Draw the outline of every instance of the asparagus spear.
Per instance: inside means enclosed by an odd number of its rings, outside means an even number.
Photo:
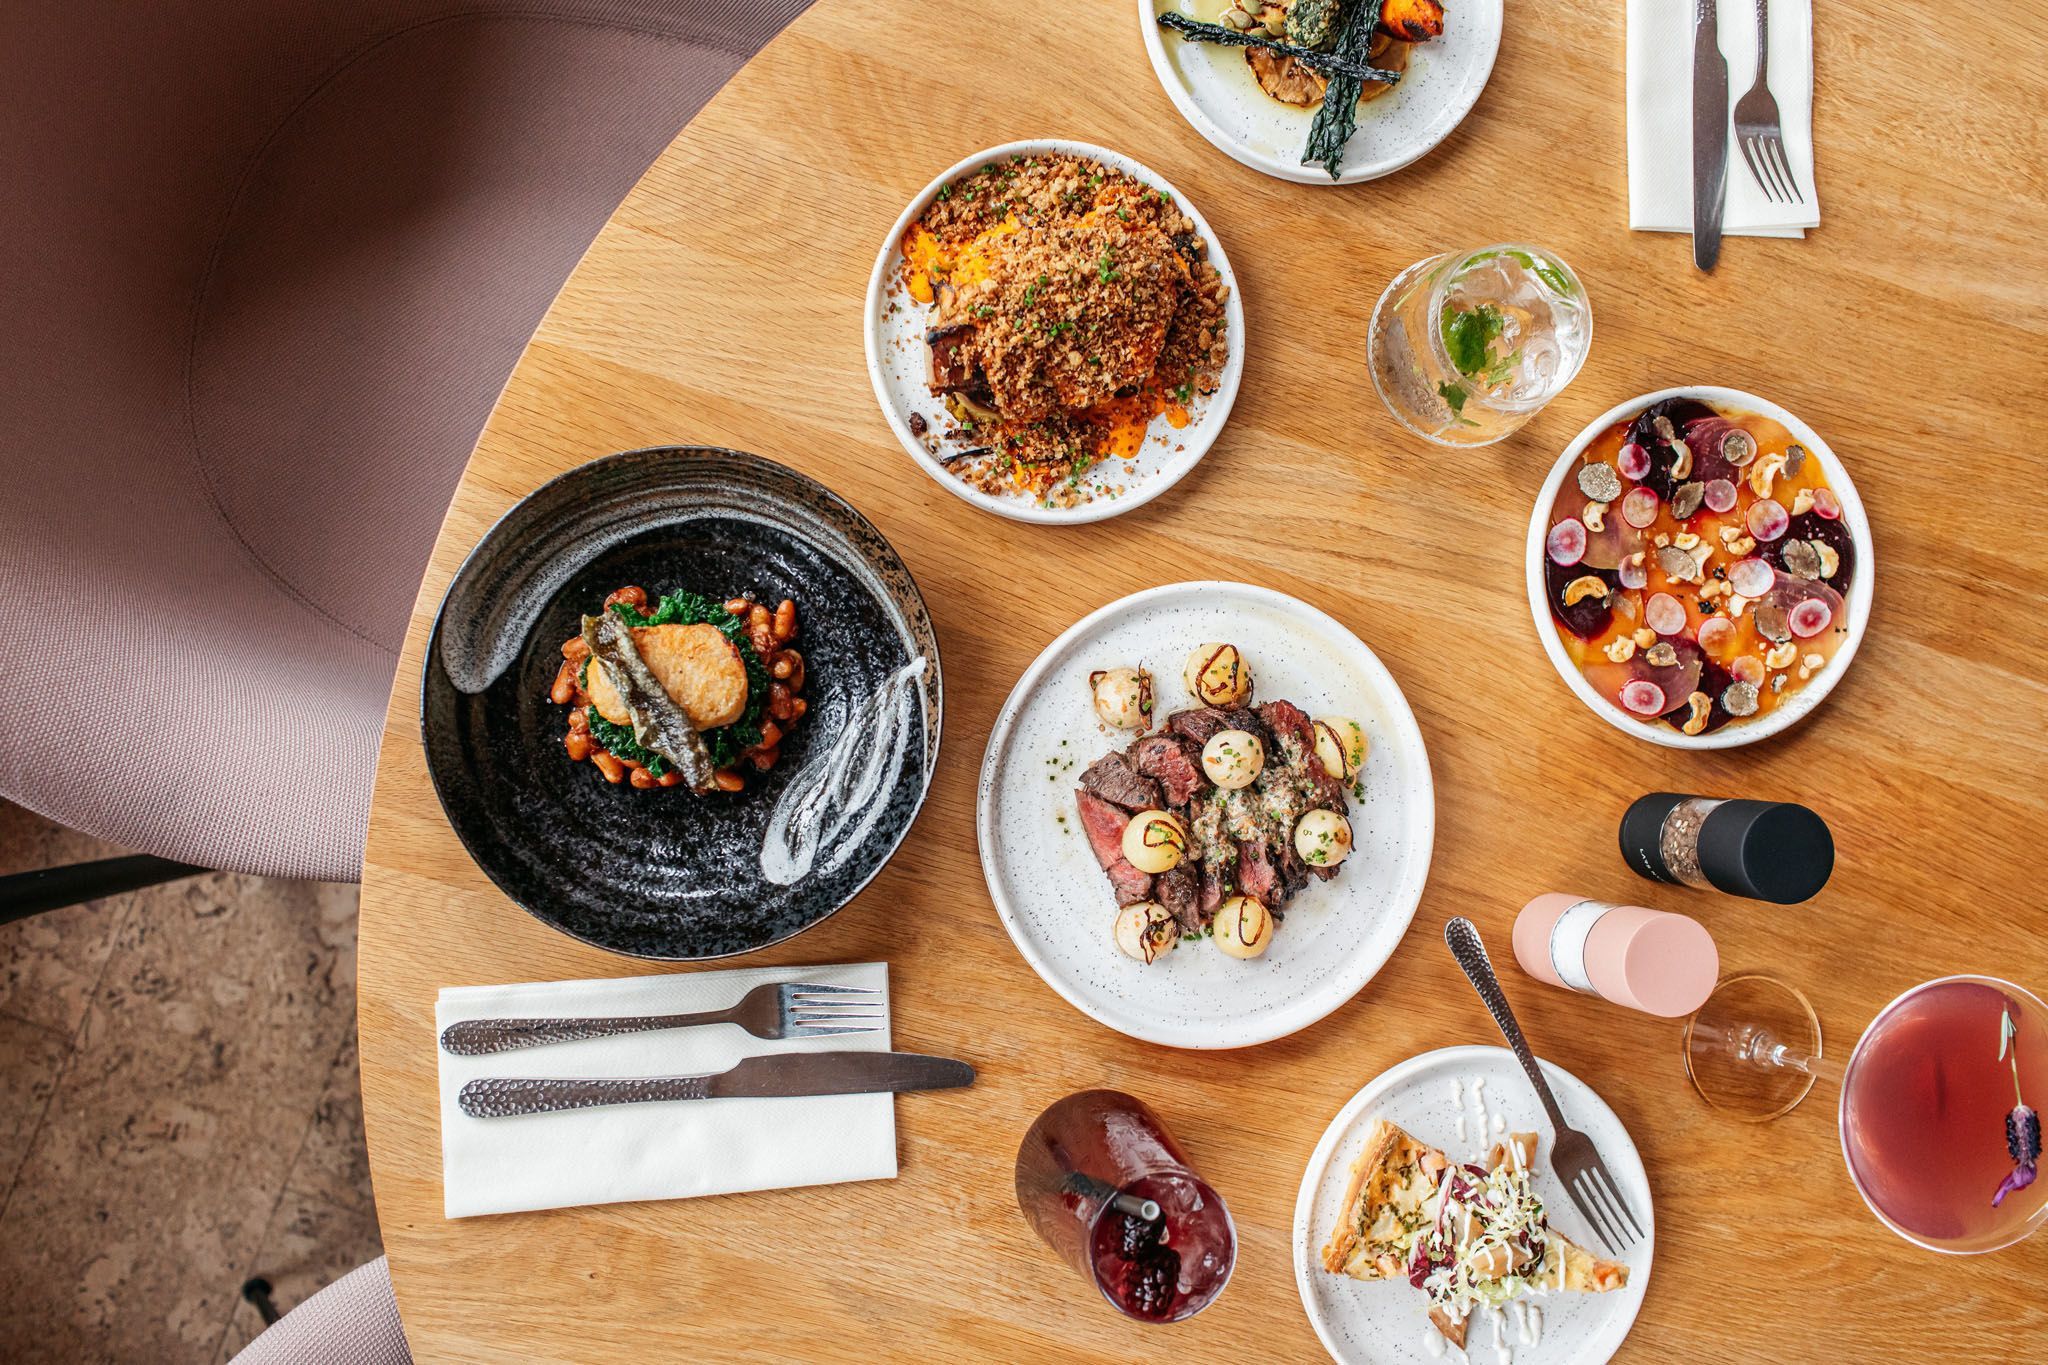
[[[1243,32],[1219,24],[1196,21],[1176,12],[1169,11],[1156,16],[1160,25],[1180,34],[1189,41],[1212,43],[1227,46],[1264,48],[1283,56],[1290,56],[1333,81],[1340,77],[1348,77],[1355,81],[1373,80],[1391,84],[1401,79],[1399,73],[1373,67],[1364,59],[1362,50],[1357,58],[1344,55],[1340,51],[1324,52],[1258,34]],[[1353,86],[1354,101],[1361,86]]]
[[[1333,180],[1338,179],[1346,145],[1356,128],[1356,108],[1363,86],[1357,78],[1346,71],[1331,76],[1323,99],[1312,122],[1302,158],[1302,164],[1322,164]],[[1347,6],[1333,53],[1348,65],[1364,62],[1378,21],[1380,5],[1369,0]],[[1398,73],[1382,72],[1389,83],[1399,80]]]

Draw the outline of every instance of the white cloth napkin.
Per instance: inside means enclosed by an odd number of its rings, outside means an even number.
[[[1631,229],[1690,233],[1692,226],[1692,106],[1693,0],[1627,0],[1627,138]],[[1732,132],[1732,108],[1754,81],[1756,53],[1755,0],[1723,0],[1718,7],[1718,40],[1729,69],[1729,163],[1722,231],[1727,235],[1799,237],[1820,221],[1813,172],[1812,102],[1813,98],[1812,0],[1769,0],[1769,87],[1778,102],[1787,159],[1805,202],[1774,204],[1753,177]]]
[[[880,1031],[809,1040],[763,1041],[729,1024],[548,1045],[480,1057],[457,1057],[438,1047],[445,1217],[466,1216],[886,1178],[898,1174],[892,1094],[642,1103],[532,1116],[473,1119],[455,1101],[464,1082],[490,1076],[561,1077],[689,1076],[726,1070],[744,1057],[783,1051],[891,1050],[886,1018]],[[887,964],[679,973],[634,978],[446,988],[438,994],[435,1034],[457,1021],[489,1017],[646,1015],[726,1008],[763,982],[809,981],[874,988],[887,1011]]]

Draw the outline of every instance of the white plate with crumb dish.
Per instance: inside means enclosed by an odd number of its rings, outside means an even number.
[[[864,328],[867,369],[882,412],[906,454],[943,488],[978,508],[1007,518],[1042,524],[1078,524],[1103,520],[1145,504],[1184,478],[1208,451],[1223,428],[1240,386],[1245,356],[1245,322],[1235,276],[1219,238],[1194,205],[1160,175],[1128,156],[1085,142],[1043,139],[1008,143],[971,155],[941,173],[908,204],[883,241],[867,287]],[[1103,456],[1043,496],[991,474],[990,463],[967,453],[982,445],[933,388],[927,333],[937,314],[933,305],[916,297],[904,246],[907,234],[948,188],[1015,158],[1080,157],[1131,178],[1148,191],[1165,196],[1187,218],[1206,264],[1213,267],[1222,289],[1222,338],[1226,353],[1209,393],[1192,387],[1173,406],[1119,436],[1130,449]]]
[[[987,885],[1003,924],[1026,961],[1058,994],[1100,1023],[1137,1039],[1184,1048],[1235,1048],[1271,1041],[1314,1023],[1353,997],[1374,976],[1400,942],[1422,894],[1434,839],[1434,790],[1421,733],[1396,681],[1368,647],[1328,614],[1277,591],[1241,583],[1192,581],[1140,591],[1089,614],[1048,646],[1019,679],[994,724],[978,784],[977,831]],[[1077,787],[1084,770],[1103,755],[1133,743],[1139,731],[1111,729],[1096,713],[1090,677],[1099,670],[1142,667],[1153,675],[1152,734],[1163,733],[1171,714],[1196,705],[1183,676],[1190,651],[1210,641],[1234,644],[1251,673],[1251,705],[1287,701],[1315,719],[1353,719],[1365,734],[1365,757],[1344,790],[1353,848],[1329,880],[1312,879],[1288,902],[1260,957],[1227,956],[1213,936],[1189,936],[1148,963],[1128,955],[1115,942],[1119,900],[1080,820]]]
[[[1178,111],[1209,142],[1244,165],[1278,178],[1312,185],[1353,184],[1387,175],[1416,161],[1438,146],[1471,112],[1491,76],[1504,24],[1502,0],[1444,0],[1443,32],[1435,38],[1410,46],[1401,80],[1385,94],[1362,102],[1336,178],[1319,163],[1303,164],[1303,150],[1317,109],[1289,105],[1267,95],[1254,78],[1243,48],[1188,41],[1157,23],[1160,15],[1173,11],[1198,22],[1217,23],[1233,8],[1233,0],[1136,0],[1140,30],[1154,71]]]
[[[1650,1185],[1640,1155],[1622,1122],[1588,1085],[1548,1061],[1540,1063],[1567,1121],[1590,1138],[1646,1235],[1618,1256],[1597,1238],[1548,1164],[1553,1136],[1539,1101],[1511,1052],[1504,1048],[1471,1045],[1434,1050],[1399,1063],[1369,1082],[1335,1116],[1309,1160],[1298,1196],[1292,1238],[1297,1287],[1312,1325],[1333,1359],[1344,1365],[1455,1365],[1466,1359],[1511,1365],[1602,1365],[1618,1351],[1638,1314],[1649,1280],[1656,1243]],[[1629,1268],[1626,1284],[1605,1294],[1531,1293],[1512,1303],[1505,1312],[1481,1307],[1468,1319],[1465,1351],[1452,1347],[1430,1322],[1427,1296],[1402,1279],[1364,1282],[1323,1270],[1321,1258],[1339,1216],[1351,1171],[1373,1121],[1382,1117],[1455,1160],[1483,1163],[1492,1145],[1514,1131],[1538,1134],[1533,1184],[1553,1228],[1597,1255],[1608,1256]]]

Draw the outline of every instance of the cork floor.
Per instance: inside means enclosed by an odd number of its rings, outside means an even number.
[[[282,1310],[381,1251],[363,1142],[355,1045],[355,888],[211,873],[0,927],[0,1284],[0,1361],[214,1362],[232,1357],[262,1326],[238,1288],[252,1274],[270,1278]],[[0,874],[110,855],[117,851],[0,801]]]

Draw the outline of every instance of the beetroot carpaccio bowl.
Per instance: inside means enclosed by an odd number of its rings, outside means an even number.
[[[1760,399],[1726,390],[1674,390],[1624,405],[1596,422],[1560,463],[1539,503],[1532,531],[1531,598],[1554,663],[1609,720],[1656,742],[1677,747],[1719,747],[1750,742],[1788,726],[1820,700],[1855,650],[1869,605],[1870,541],[1860,502],[1837,460],[1802,422]]]

